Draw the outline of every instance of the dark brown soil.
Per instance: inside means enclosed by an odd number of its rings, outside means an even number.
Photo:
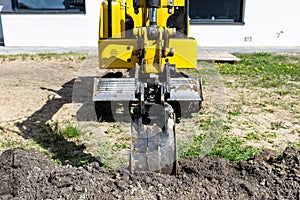
[[[222,159],[210,158],[201,158],[185,159],[180,161],[180,170],[179,175],[174,176],[152,173],[147,173],[131,174],[125,170],[112,171],[108,171],[99,166],[96,162],[90,163],[82,167],[77,168],[70,166],[58,166],[32,150],[28,151],[20,149],[14,149],[6,151],[0,156],[0,199],[244,199],[300,199],[300,171],[299,167],[300,151],[293,148],[287,148],[282,154],[275,158],[271,153],[265,152],[258,156],[253,160],[245,162],[233,162]]]

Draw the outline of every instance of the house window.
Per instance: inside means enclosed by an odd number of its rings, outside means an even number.
[[[191,24],[244,24],[244,12],[245,0],[190,0],[189,7],[191,22]]]
[[[28,0],[17,0],[16,3],[15,8],[18,9],[28,9],[32,10],[37,9],[65,9],[66,7],[64,1],[64,0]]]
[[[38,13],[57,13],[61,13],[65,12],[70,13],[74,12],[76,13],[81,12],[85,12],[85,0],[0,0],[0,5],[2,2],[2,4],[4,8],[3,12],[25,13],[33,13],[31,12]]]

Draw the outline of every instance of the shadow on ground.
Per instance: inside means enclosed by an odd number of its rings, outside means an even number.
[[[93,97],[94,77],[90,76],[81,76],[75,80],[72,99],[75,106],[74,110],[76,115],[75,117],[78,122],[96,121],[103,122],[111,122],[122,121],[131,122],[131,117],[128,113],[122,114],[122,117],[118,116],[115,111],[117,103],[111,102],[112,101],[96,102],[96,103],[92,101]],[[120,78],[123,76],[121,72],[108,72],[103,74],[100,78]],[[125,102],[126,106],[129,107],[129,102]],[[122,120],[119,119],[122,118]],[[122,102],[117,102],[120,103]]]
[[[63,84],[61,89],[57,91],[52,89],[46,88],[41,87],[40,89],[54,92],[61,96],[61,98],[50,99],[45,103],[43,107],[38,110],[29,117],[23,122],[17,122],[16,125],[20,130],[22,135],[25,139],[32,139],[41,146],[47,150],[51,153],[53,159],[58,162],[64,165],[69,164],[76,166],[90,162],[95,161],[99,162],[99,160],[91,155],[84,153],[85,147],[82,143],[79,145],[72,141],[69,141],[62,136],[59,132],[52,129],[47,123],[60,109],[63,105],[68,103],[72,103],[72,96],[73,88],[75,80],[73,79]]]

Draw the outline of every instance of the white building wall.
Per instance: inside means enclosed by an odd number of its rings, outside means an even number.
[[[97,46],[97,42],[99,19],[100,2],[95,0],[86,0],[86,14],[10,14],[2,14],[2,23],[4,39],[6,46],[59,46],[65,47],[74,46]]]
[[[88,39],[87,20],[84,15],[41,15],[21,14],[23,15],[4,15],[2,20],[5,45],[8,46],[84,46],[88,44]]]
[[[300,16],[299,7],[300,9],[300,0],[247,0],[245,7],[245,25],[191,25],[191,35],[197,39],[200,46],[300,46],[300,30],[298,27]],[[2,14],[2,21],[4,40],[6,46],[60,46],[64,47],[79,46],[97,46],[100,0],[86,0],[86,14]],[[252,41],[245,41],[245,37],[252,38]],[[281,31],[283,32],[278,36]]]
[[[99,24],[100,6],[102,1],[98,0],[85,0],[86,4],[86,14],[87,20],[88,40],[88,44],[85,46],[96,46],[98,45],[99,29]]]
[[[300,4],[300,0],[247,0],[245,7],[245,25],[193,25],[191,28],[191,35],[197,39],[200,46],[300,46],[300,30],[298,26],[300,17],[300,11],[299,13]],[[245,41],[245,37],[252,37],[251,41]],[[283,32],[278,36],[281,31]]]

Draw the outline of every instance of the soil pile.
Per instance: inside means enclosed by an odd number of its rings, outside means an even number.
[[[223,159],[206,157],[202,158],[184,159],[179,162],[180,170],[179,175],[175,176],[166,175],[147,172],[147,173],[130,174],[127,170],[119,170],[109,171],[104,169],[96,162],[90,163],[84,166],[78,168],[70,166],[58,166],[32,150],[27,151],[20,149],[14,149],[6,151],[0,156],[0,199],[244,199],[300,199],[300,170],[299,165],[300,155],[300,151],[293,148],[287,148],[282,154],[276,157],[264,152],[251,161],[246,161],[233,162]]]

